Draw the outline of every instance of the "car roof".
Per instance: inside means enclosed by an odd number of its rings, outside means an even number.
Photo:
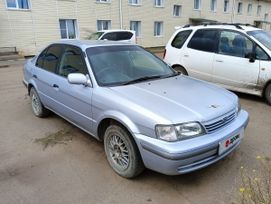
[[[62,40],[56,41],[50,44],[64,44],[71,45],[79,47],[83,50],[84,50],[90,47],[107,46],[114,46],[125,45],[136,46],[136,45],[126,42],[117,41],[99,40],[84,40],[71,39],[67,40]]]
[[[222,25],[224,24],[216,25],[209,25],[205,24],[207,25],[198,25],[192,26],[194,25],[190,26],[191,25],[186,26],[179,28],[181,27],[177,27],[176,26],[177,30],[190,29],[197,29],[208,28],[213,29],[211,28],[216,29],[226,29],[237,30],[243,32],[258,30],[262,30],[261,29],[251,26],[247,25],[235,24],[237,25],[232,24],[234,25],[226,25],[228,24]]]

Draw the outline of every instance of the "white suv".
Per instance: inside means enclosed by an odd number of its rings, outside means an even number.
[[[172,36],[166,46],[164,57],[164,61],[181,73],[187,75],[215,83],[223,86],[231,90],[257,95],[265,97],[267,102],[271,105],[271,35],[262,30],[249,25],[233,24],[224,24],[208,25],[191,26],[187,25],[177,30]]]
[[[101,31],[97,31],[99,32],[92,33],[89,39],[92,40],[108,40],[113,41],[130,42],[136,44],[136,35],[135,31],[129,30],[103,30]]]

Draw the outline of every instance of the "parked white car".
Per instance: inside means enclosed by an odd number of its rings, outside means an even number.
[[[214,25],[185,26],[177,30],[172,36],[166,46],[164,57],[164,61],[166,62],[176,70],[184,74],[215,83],[231,90],[252,94],[265,97],[266,101],[271,105],[271,35],[263,30],[248,25],[234,24],[218,24]]]
[[[135,31],[129,30],[103,30],[91,34],[90,39],[91,40],[104,40],[117,41],[126,42],[130,42],[135,44],[136,42],[136,35]]]

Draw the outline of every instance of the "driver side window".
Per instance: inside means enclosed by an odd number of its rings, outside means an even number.
[[[229,55],[232,56],[245,58],[248,54],[253,52],[253,42],[246,37],[241,34],[237,32],[229,31],[222,31],[220,35],[219,42],[219,54]]]
[[[81,49],[76,47],[70,46],[66,46],[64,50],[64,52],[60,61],[58,72],[59,75],[65,77],[66,77],[71,73],[81,73],[85,75],[88,74],[87,68],[85,63],[84,59],[81,54]]]

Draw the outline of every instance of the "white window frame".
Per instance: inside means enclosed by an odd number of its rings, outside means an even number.
[[[253,6],[252,3],[248,3],[247,9],[247,13],[248,15],[252,15]]]
[[[106,30],[110,30],[112,25],[112,21],[110,20],[101,20],[99,19],[95,22],[97,23],[96,27],[97,25],[97,31]],[[108,22],[109,24],[108,25],[108,29],[104,29],[104,25],[103,24],[104,22]],[[99,29],[99,25],[98,27],[99,22],[102,22],[102,27],[101,25],[102,29]]]
[[[181,17],[182,13],[182,5],[175,5],[177,4],[173,5],[173,16],[176,17]],[[178,7],[179,9],[179,15],[174,15],[176,14],[175,11],[175,7]]]
[[[241,15],[243,12],[243,2],[242,1],[238,1],[237,4],[237,9],[236,10],[237,14]],[[240,6],[240,10],[239,12],[239,8]]]
[[[141,21],[131,20],[130,23],[130,30],[136,31],[135,32],[137,38],[138,38],[142,37],[141,28]],[[137,31],[133,29],[132,28],[132,23],[135,23],[137,25],[138,31]]]
[[[61,34],[60,32],[60,34],[61,39],[78,39],[79,33],[78,34],[77,20],[75,19],[59,19],[59,25],[60,31],[61,32],[60,22],[60,20],[64,20],[65,21],[66,35],[67,35],[66,38],[62,38]],[[74,23],[75,38],[69,38],[69,33],[68,26],[67,24],[68,20],[72,20]]]
[[[128,0],[128,4],[134,6],[141,6],[142,4],[141,0]]]
[[[7,0],[5,0],[6,5],[6,9],[11,10],[22,10],[26,11],[31,10],[31,1],[29,0],[27,0],[28,4],[28,7],[30,7],[26,9],[22,8],[19,8],[19,5],[18,0],[14,0],[16,1],[16,7],[8,7],[8,3]]]
[[[157,37],[163,37],[164,33],[164,28],[163,21],[155,21],[154,24],[154,36]],[[156,30],[157,32],[156,25],[159,25],[157,24],[161,25],[160,32],[159,36],[158,33],[157,34]]]
[[[257,16],[261,16],[262,9],[262,5],[258,5],[257,8]]]
[[[195,0],[194,1],[194,10],[201,10],[201,0]],[[198,1],[198,3],[199,7],[197,9],[196,7],[197,3],[196,5],[196,1]]]
[[[210,9],[212,12],[216,12],[217,10],[217,0],[210,0]],[[214,2],[214,6],[213,4]],[[212,8],[213,8],[213,9],[212,10]]]
[[[96,3],[106,4],[110,4],[111,2],[111,0],[96,0]]]
[[[223,5],[223,12],[225,13],[229,13],[230,3],[230,1],[228,0],[224,0]],[[227,3],[226,7],[225,6],[225,5],[226,1]],[[225,7],[226,9],[225,11]]]
[[[157,7],[164,7],[164,2],[165,4],[164,0],[158,0],[154,0],[154,6]],[[160,1],[161,3],[159,6],[158,2]]]

